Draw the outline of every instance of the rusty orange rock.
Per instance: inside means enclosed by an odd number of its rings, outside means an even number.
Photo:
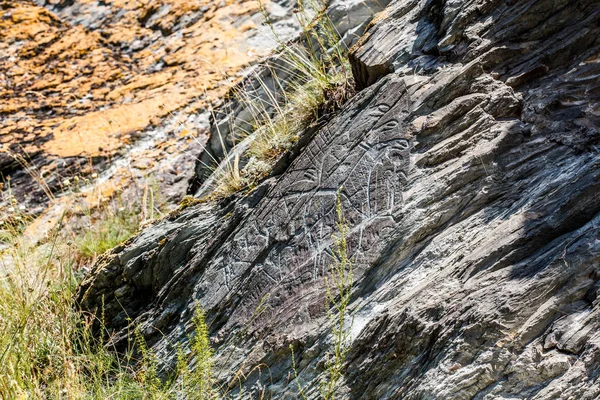
[[[3,0],[0,15],[0,168],[3,175],[13,174],[13,186],[22,188],[25,198],[42,192],[31,183],[30,176],[14,160],[14,154],[19,154],[36,169],[47,171],[45,177],[52,192],[59,190],[61,177],[89,172],[89,165],[122,152],[150,127],[158,124],[176,110],[187,110],[191,113],[206,107],[207,103],[224,95],[231,84],[236,82],[239,71],[265,53],[265,49],[252,48],[246,39],[255,32],[256,17],[261,12],[257,1],[231,0],[219,2],[204,0],[117,0],[104,4],[89,0],[64,1],[52,0],[44,8],[31,0]],[[189,137],[181,134],[182,147]]]

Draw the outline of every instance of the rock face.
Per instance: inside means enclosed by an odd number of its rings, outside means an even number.
[[[340,393],[351,399],[596,399],[600,394],[600,3],[595,1],[509,0],[395,0],[373,20],[350,54],[356,81],[363,89],[327,124],[310,132],[296,157],[247,196],[193,206],[154,225],[101,260],[79,290],[79,299],[84,308],[98,311],[103,301],[107,325],[116,331],[115,345],[125,345],[129,315],[168,367],[174,365],[174,343],[187,341],[192,313],[198,303],[207,310],[223,382],[240,369],[247,372],[257,365],[269,366],[269,373],[250,373],[242,385],[248,394],[263,388],[275,398],[297,398],[289,344],[294,344],[297,372],[311,399],[317,397],[318,382],[326,376],[323,366],[331,345],[331,327],[325,314],[325,277],[332,259],[336,193],[340,186],[344,212],[350,228],[349,249],[355,262],[352,304],[351,348]]]
[[[39,214],[49,202],[45,192],[58,195],[66,189],[61,182],[75,175],[84,177],[107,172],[102,178],[110,183],[103,191],[111,193],[125,189],[132,184],[130,176],[153,176],[164,181],[163,190],[172,193],[178,182],[184,181],[177,202],[185,193],[187,180],[193,176],[193,164],[207,139],[209,107],[226,93],[231,83],[241,79],[244,68],[269,52],[276,45],[267,27],[261,25],[264,18],[257,2],[242,0],[219,2],[204,0],[116,1],[66,0],[1,0],[0,5],[0,168],[3,181],[10,175],[13,192],[20,202]],[[275,1],[265,7],[274,20],[285,39],[296,31],[290,16],[290,7]],[[115,159],[125,160],[116,166]],[[38,183],[43,179],[45,188]]]

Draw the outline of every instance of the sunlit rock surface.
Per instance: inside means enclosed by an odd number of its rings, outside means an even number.
[[[96,187],[107,198],[127,188],[134,179],[151,177],[161,184],[162,191],[177,201],[185,194],[195,160],[206,142],[210,107],[217,104],[232,84],[241,78],[249,65],[257,61],[276,45],[268,28],[262,25],[264,15],[256,1],[167,0],[163,1],[57,1],[5,0],[0,3],[0,164],[4,182],[10,177],[13,194],[34,213],[42,212],[48,204],[48,191],[53,197],[69,191],[62,182],[74,176],[89,177],[95,173],[102,175]],[[284,39],[293,35],[297,29],[291,17],[290,6],[267,2],[264,9],[276,22]],[[61,214],[52,208],[48,214]]]
[[[600,4],[596,1],[522,0],[434,1],[394,1],[374,19],[351,52],[353,71],[361,91],[321,128],[306,132],[306,146],[293,152],[297,156],[249,195],[193,206],[152,226],[102,259],[78,291],[82,307],[98,312],[103,303],[107,325],[116,332],[115,346],[125,346],[130,316],[162,360],[164,372],[174,365],[175,343],[186,343],[195,304],[206,308],[223,382],[233,377],[240,368],[247,374],[242,386],[248,394],[263,388],[275,398],[297,398],[289,344],[294,344],[299,382],[316,398],[330,344],[331,327],[326,317],[324,277],[332,260],[336,191],[342,186],[342,205],[351,230],[349,245],[355,261],[350,352],[341,390],[342,396],[354,399],[597,399],[600,395],[600,280]]]

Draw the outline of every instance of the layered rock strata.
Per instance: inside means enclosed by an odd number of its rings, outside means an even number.
[[[297,29],[288,6],[278,2],[266,2],[263,11],[257,2],[243,0],[216,2],[204,0],[124,1],[2,0],[0,4],[0,168],[5,189],[11,185],[10,193],[34,215],[44,211],[50,200],[71,191],[64,183],[75,176],[91,178],[95,174],[101,175],[101,191],[106,198],[132,186],[132,175],[139,181],[150,176],[161,183],[161,189],[179,201],[185,193],[188,180],[192,177],[195,159],[207,142],[209,109],[219,103],[232,84],[243,78],[247,68],[269,52],[276,44],[268,27],[263,25],[265,12],[269,15],[284,38],[292,37]]]
[[[117,333],[115,345],[125,345],[130,316],[163,361],[164,372],[175,362],[174,343],[185,343],[192,329],[190,319],[198,303],[207,311],[222,382],[231,378],[240,368],[246,373],[259,365],[268,366],[268,372],[249,374],[241,384],[248,394],[266,389],[275,398],[297,398],[289,344],[295,347],[296,371],[310,398],[317,398],[319,381],[326,379],[325,362],[331,351],[331,325],[326,317],[325,281],[332,259],[336,193],[340,187],[343,209],[350,228],[349,250],[355,263],[350,332],[352,341],[340,393],[351,399],[594,399],[600,397],[600,153],[600,6],[597,1],[525,0],[519,2],[504,0],[405,0],[393,2],[373,20],[350,54],[355,78],[362,90],[332,119],[310,135],[294,159],[248,195],[191,207],[144,230],[141,234],[104,257],[80,288],[79,299],[83,307],[99,312],[102,300],[107,325]]]

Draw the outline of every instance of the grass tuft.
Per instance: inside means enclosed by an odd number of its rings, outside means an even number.
[[[197,305],[192,322],[194,329],[194,335],[191,339],[191,352],[189,356],[185,357],[182,349],[178,348],[178,358],[179,390],[190,399],[206,400],[219,398],[218,391],[215,387],[213,368],[213,359],[214,355],[210,343],[208,328],[205,321],[205,314],[201,307]],[[193,370],[190,370],[189,365],[195,360]]]
[[[270,24],[265,10],[265,17],[279,43],[275,66],[268,67],[272,81],[269,85],[258,73],[253,77],[259,84],[259,89],[239,89],[236,93],[237,99],[250,114],[251,130],[233,127],[236,138],[246,138],[247,149],[232,158],[225,154],[225,161],[221,168],[217,168],[214,189],[210,199],[220,199],[246,189],[252,189],[259,181],[267,176],[281,156],[292,148],[307,127],[318,123],[341,107],[354,92],[354,86],[346,49],[332,22],[326,13],[326,6],[319,0],[299,1],[295,14],[302,31],[301,40],[294,42],[283,42]],[[239,166],[241,157],[246,161],[243,169]],[[285,83],[279,80],[280,75],[286,75]]]
[[[130,238],[138,229],[142,220],[138,210],[122,206],[113,206],[104,207],[102,210],[96,210],[94,218],[90,215],[90,224],[86,228],[82,234],[76,236],[75,241],[79,254],[83,260],[92,260],[103,253]]]
[[[173,378],[166,381],[159,379],[157,371],[158,358],[147,346],[138,326],[134,326],[130,345],[124,353],[118,353],[105,345],[112,341],[101,316],[99,322],[93,316],[79,310],[74,301],[76,289],[82,277],[79,267],[90,262],[101,253],[118,244],[136,232],[140,224],[154,216],[154,194],[147,188],[140,204],[134,203],[125,208],[124,200],[113,199],[91,208],[76,208],[84,215],[76,215],[74,209],[64,212],[57,225],[41,243],[33,243],[23,236],[23,230],[32,220],[8,193],[0,207],[0,358],[0,398],[12,399],[27,398],[157,399],[194,398],[208,399],[213,397],[197,397],[199,388],[209,393],[212,382],[205,372],[212,356],[202,313],[197,313],[194,319],[194,327],[199,333],[192,342],[192,354],[201,360],[191,374],[195,382],[201,382],[185,391],[177,389],[176,383],[182,379],[179,370],[175,371]],[[99,336],[92,327],[99,323],[100,327]]]

